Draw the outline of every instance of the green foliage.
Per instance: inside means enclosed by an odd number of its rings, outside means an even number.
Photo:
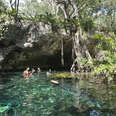
[[[16,16],[17,14],[17,10],[15,9],[11,10],[13,11],[9,11],[9,15],[12,16]]]
[[[93,20],[89,18],[83,18],[81,21],[81,25],[83,29],[87,32],[92,31],[94,29],[95,31],[94,27],[95,29],[94,25]]]
[[[78,80],[78,76],[74,75],[71,74],[67,72],[62,72],[64,73],[56,73],[51,75],[51,78],[62,78],[66,79],[71,78],[77,78]]]
[[[51,7],[50,9],[49,4],[48,6],[46,2],[44,2],[38,3],[37,0],[27,0],[24,4],[24,8],[23,6],[21,10],[20,8],[21,17],[22,15],[23,19],[28,20],[35,22],[37,22],[41,17],[41,19],[44,23],[43,18],[45,21],[45,17],[46,13],[51,13]]]
[[[1,0],[0,1],[0,14],[5,13],[6,9],[6,7],[3,1]]]
[[[92,70],[94,65],[93,64],[93,60],[91,59],[81,58],[83,59],[77,58],[74,60],[78,63],[79,67],[77,67],[81,69],[79,70],[85,70],[89,72],[91,70]]]
[[[103,50],[107,50],[111,52],[115,51],[116,49],[116,42],[115,44],[116,38],[116,36],[113,32],[110,37],[109,35],[108,37],[103,34],[102,35],[100,34],[96,34],[92,37],[94,38],[98,38],[100,41],[97,47],[103,49]]]
[[[7,15],[3,13],[0,15],[0,36],[2,36],[7,29],[7,24],[8,26],[7,22],[8,24],[10,20],[9,19],[8,15]]]
[[[108,77],[110,81],[111,79],[112,81],[114,72],[116,69],[116,53],[115,55],[116,47],[116,42],[115,44],[116,39],[114,34],[112,34],[112,36],[107,37],[103,35],[96,35],[93,37],[98,38],[102,41],[98,44],[98,48],[102,50],[106,50],[105,51],[107,54],[101,62],[94,67],[94,72],[92,73],[101,74],[99,73],[103,73],[107,76],[105,77]],[[95,62],[97,62],[96,60]]]

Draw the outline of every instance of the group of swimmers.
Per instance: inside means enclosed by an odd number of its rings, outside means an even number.
[[[32,68],[31,72],[29,66],[25,71],[24,69],[23,76],[23,77],[27,79],[27,78],[32,77],[34,76],[32,74],[36,71],[34,70],[36,69]],[[54,80],[50,80],[51,83],[58,85],[60,83],[58,81]],[[46,76],[48,77],[51,76],[51,70],[50,68],[49,72],[46,72]],[[40,72],[40,68],[37,68],[37,72],[39,73]]]
[[[31,72],[29,66],[25,71],[24,69],[23,76],[24,78],[28,78],[33,76],[31,75],[36,71],[34,70],[36,69],[32,68]],[[40,72],[40,68],[37,68],[37,72],[39,73]]]

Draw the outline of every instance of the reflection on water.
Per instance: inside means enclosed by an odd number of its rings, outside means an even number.
[[[63,79],[59,80],[60,84],[61,85],[55,85],[50,83],[49,78],[46,77],[45,73],[40,73],[40,75],[35,75],[34,77],[27,80],[18,75],[10,79],[10,81],[3,81],[3,78],[0,82],[0,112],[2,115],[15,116],[116,116],[116,86],[109,86],[107,85],[94,82],[94,80],[86,80],[88,79],[81,80],[69,79],[67,80]]]

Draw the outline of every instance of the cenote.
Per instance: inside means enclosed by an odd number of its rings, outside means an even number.
[[[97,83],[90,79],[79,79],[81,80],[73,79],[59,79],[59,85],[55,85],[51,83],[50,82],[50,78],[46,78],[46,72],[42,72],[39,74],[35,74],[32,78],[25,80],[25,79],[21,77],[22,73],[15,73],[15,75],[10,75],[8,79],[6,76],[0,78],[0,116],[116,116],[116,86],[112,85]]]

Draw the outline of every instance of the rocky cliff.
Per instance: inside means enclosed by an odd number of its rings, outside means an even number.
[[[31,67],[39,65],[42,67],[46,68],[59,67],[61,66],[60,57],[60,49],[61,45],[60,40],[63,38],[65,38],[64,47],[65,50],[66,48],[66,51],[64,51],[65,55],[64,60],[65,58],[65,65],[67,66],[71,64],[71,47],[72,45],[71,40],[69,37],[62,35],[58,35],[57,33],[53,33],[52,31],[52,27],[49,25],[45,24],[41,22],[37,22],[39,23],[21,23],[24,25],[20,26],[21,25],[11,24],[7,25],[7,29],[1,37],[0,40],[0,69],[22,69],[26,67],[27,66],[31,66]],[[66,55],[70,56],[67,59]]]

